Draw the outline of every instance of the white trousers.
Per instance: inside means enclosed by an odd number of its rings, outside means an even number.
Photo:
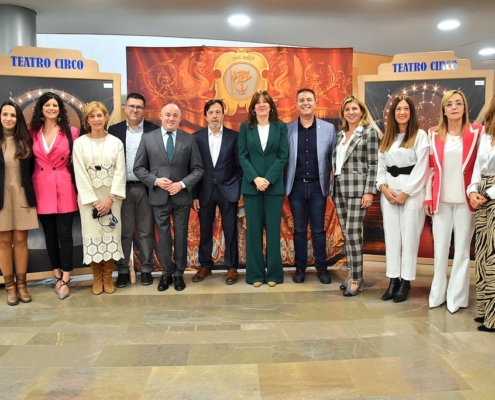
[[[474,215],[466,203],[445,203],[439,202],[437,212],[433,215],[434,259],[434,274],[429,299],[429,307],[435,307],[439,306],[446,301],[448,310],[455,313],[460,307],[467,307],[469,298],[470,258],[470,246],[475,226]],[[448,259],[452,230],[454,231],[454,258],[449,282],[447,286]]]
[[[403,206],[392,205],[382,193],[380,200],[383,218],[383,222],[386,250],[386,275],[390,278],[402,278],[406,280],[414,280],[416,275],[417,258],[420,238],[424,225],[425,217],[423,205],[424,198],[421,194],[413,198],[408,198]]]

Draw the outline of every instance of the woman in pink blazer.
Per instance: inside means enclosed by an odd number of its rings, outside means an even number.
[[[470,205],[465,191],[470,183],[477,154],[477,144],[484,126],[469,123],[467,101],[464,94],[458,90],[450,90],[442,98],[440,121],[439,125],[429,129],[430,147],[430,180],[426,187],[425,213],[432,217],[434,242],[434,274],[429,299],[429,308],[437,308],[446,302],[448,311],[455,314],[460,308],[468,307],[469,287],[470,248],[474,228],[474,210]],[[455,251],[450,280],[447,285],[448,260],[452,231],[454,231]]]
[[[73,268],[72,258],[73,252],[72,226],[74,214],[77,209],[75,188],[72,164],[72,143],[78,136],[78,129],[70,126],[68,115],[62,100],[58,95],[52,92],[47,92],[40,96],[34,108],[34,112],[30,125],[30,131],[33,138],[33,151],[35,158],[35,168],[32,179],[37,201],[37,212],[45,234],[46,246],[56,280],[55,291],[61,301],[70,295],[70,275]]]

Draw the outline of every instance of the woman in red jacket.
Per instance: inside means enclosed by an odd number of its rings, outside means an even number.
[[[469,290],[470,245],[474,230],[474,210],[470,205],[465,191],[470,182],[477,154],[477,144],[484,126],[469,123],[467,101],[464,94],[457,89],[446,92],[442,100],[439,126],[429,129],[430,145],[430,181],[427,185],[425,211],[427,215],[432,216],[434,243],[434,275],[429,298],[429,308],[436,308],[447,302],[447,309],[452,313],[458,312],[459,308],[468,306]],[[450,280],[447,286],[447,277],[448,259],[452,230],[454,231],[455,251]]]
[[[33,184],[37,200],[37,209],[39,218],[45,234],[46,246],[56,280],[55,291],[61,301],[70,295],[70,275],[73,268],[72,258],[73,252],[72,226],[74,214],[77,209],[76,198],[76,193],[71,165],[72,161],[72,143],[78,136],[78,129],[70,126],[67,112],[60,96],[52,92],[46,92],[37,100],[30,125],[30,129],[33,140],[33,151],[35,158],[35,170],[33,176]]]

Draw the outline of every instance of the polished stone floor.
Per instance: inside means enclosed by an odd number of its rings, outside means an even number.
[[[160,293],[156,291],[157,277],[153,286],[131,285],[112,294],[92,295],[90,279],[74,282],[69,299],[59,301],[49,284],[32,286],[33,303],[8,307],[3,297],[0,307],[0,399],[298,399],[495,399],[495,334],[476,331],[474,289],[472,285],[470,307],[452,315],[443,307],[429,311],[427,300],[431,278],[431,266],[421,266],[408,301],[398,304],[383,302],[380,298],[387,285],[383,264],[369,261],[365,265],[365,290],[355,298],[344,298],[338,288],[346,272],[338,270],[332,271],[332,285],[320,285],[314,271],[309,272],[305,284],[294,284],[291,279],[292,271],[286,271],[284,284],[271,288],[265,285],[258,289],[242,282],[231,286],[224,285],[225,273],[218,271],[201,283],[191,283],[192,273],[187,274],[185,292],[170,290]]]

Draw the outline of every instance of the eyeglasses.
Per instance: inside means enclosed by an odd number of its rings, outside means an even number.
[[[448,102],[445,106],[445,108],[449,108],[449,109],[454,107],[454,104],[456,108],[459,108],[464,107],[464,102],[459,101],[454,103],[452,102]]]
[[[144,109],[144,107],[142,106],[130,105],[126,105],[126,107],[133,111],[143,111]]]

